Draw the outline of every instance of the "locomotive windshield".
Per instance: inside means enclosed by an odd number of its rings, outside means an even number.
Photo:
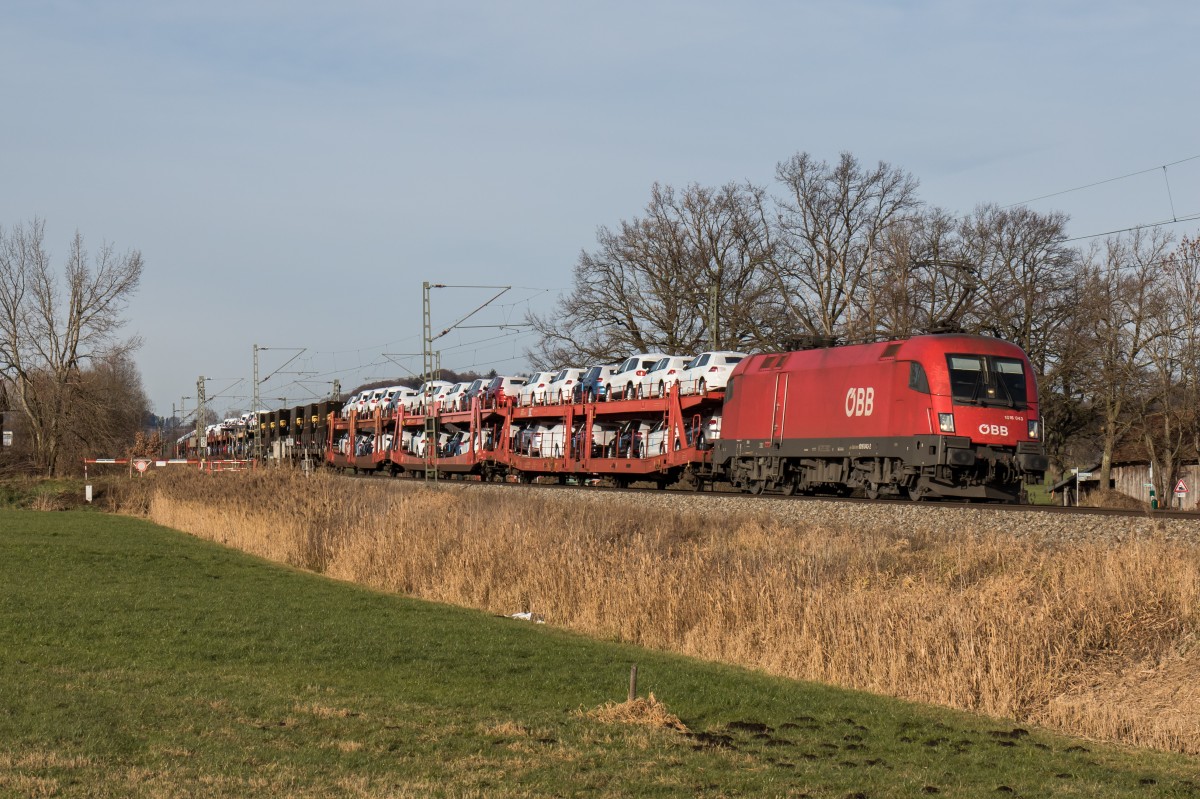
[[[965,355],[947,354],[953,402],[961,404],[1022,409],[1026,408],[1026,379],[1023,362],[1018,359],[984,355]]]

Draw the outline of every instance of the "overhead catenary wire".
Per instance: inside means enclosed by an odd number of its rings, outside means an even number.
[[[403,367],[398,358],[387,353],[374,353],[375,347],[369,346],[350,349],[322,351],[309,349],[304,352],[303,364],[307,376],[319,380],[335,377],[344,378],[385,369],[390,365]],[[473,359],[477,363],[482,357],[500,364],[510,359],[500,357],[490,358],[484,353],[508,346],[510,342],[523,341],[531,335],[523,324],[510,321],[516,310],[528,306],[532,299],[553,290],[552,288],[517,287],[521,290],[534,292],[532,296],[495,306],[501,311],[505,319],[504,323],[491,326],[460,326],[465,327],[489,327],[501,329],[500,335],[459,342],[441,349],[447,352],[475,349]],[[354,356],[352,365],[338,367],[338,362],[348,354]],[[420,336],[410,336],[394,340],[391,344],[416,341]],[[316,366],[318,362],[326,357],[333,361],[332,368]],[[285,368],[281,367],[259,382],[264,383]]]
[[[1174,224],[1200,220],[1200,213],[1193,213],[1185,216],[1157,222],[1140,224],[1128,227],[1104,232],[1062,239],[1063,243],[1067,243],[1087,240],[1126,233],[1163,227]]]
[[[1002,206],[1002,209],[1006,209],[1029,204],[1034,202],[1080,191],[1156,171],[1160,169],[1164,171],[1169,167],[1200,159],[1200,154],[1172,162],[1140,170],[1130,173],[1063,190],[1058,191]]]

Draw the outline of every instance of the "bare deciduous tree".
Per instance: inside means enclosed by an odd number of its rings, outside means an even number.
[[[537,348],[528,354],[539,368],[620,358],[632,351],[687,354],[698,351],[716,337],[724,346],[756,344],[769,334],[765,305],[770,287],[763,274],[767,242],[761,211],[761,190],[731,183],[718,189],[692,185],[680,192],[655,184],[644,217],[622,222],[616,232],[602,226],[597,235],[598,248],[582,252],[574,270],[574,287],[554,313],[545,316],[531,315],[530,320],[541,337]],[[717,320],[717,331],[710,331],[709,317]]]
[[[71,405],[80,395],[82,369],[93,360],[117,358],[137,347],[137,339],[119,339],[117,335],[123,323],[122,314],[141,277],[143,262],[137,250],[119,254],[107,243],[90,255],[79,232],[72,238],[62,276],[53,271],[44,242],[44,222],[35,218],[27,228],[19,224],[8,232],[0,227],[0,368],[13,384],[11,398],[29,426],[35,463],[40,470],[52,475],[57,470]]]
[[[1162,295],[1159,278],[1162,260],[1170,243],[1169,237],[1158,232],[1134,231],[1130,236],[1108,238],[1094,263],[1085,272],[1087,302],[1081,303],[1081,322],[1075,330],[1076,338],[1085,351],[1082,389],[1089,398],[1097,416],[1101,485],[1108,485],[1114,453],[1128,438],[1142,418],[1132,411],[1149,390],[1146,379],[1151,364],[1147,355],[1152,335],[1161,332],[1150,321],[1161,316]]]
[[[1155,390],[1149,394],[1142,410],[1144,442],[1155,469],[1155,481],[1162,497],[1169,497],[1183,460],[1189,455],[1194,457],[1200,444],[1200,399],[1197,395],[1197,386],[1200,381],[1200,251],[1193,239],[1186,240],[1160,264],[1158,290],[1162,297],[1154,323],[1158,334],[1148,349],[1151,362],[1151,384]]]
[[[1090,421],[1071,395],[1070,385],[1078,371],[1075,320],[1082,301],[1080,255],[1066,240],[1067,215],[1057,212],[1042,214],[1023,207],[1001,208],[991,204],[979,207],[962,225],[965,261],[976,266],[975,299],[971,313],[966,316],[966,329],[995,335],[1020,345],[1029,357],[1045,400],[1042,406],[1048,432],[1046,443],[1053,458],[1061,457],[1067,439],[1082,431]]]
[[[1065,241],[1068,218],[1060,213],[1041,214],[1024,207],[1004,208],[985,204],[963,223],[964,258],[978,268],[974,326],[1021,345],[1041,376],[1052,366],[1054,349],[1058,338],[1066,333],[1065,326],[1076,304],[1078,252]]]
[[[1180,345],[1184,397],[1192,433],[1192,455],[1200,459],[1200,239],[1186,237],[1168,259],[1166,272],[1174,277],[1176,283],[1180,288],[1178,299],[1181,303],[1180,310],[1182,329]]]
[[[942,209],[932,208],[920,213],[911,214],[889,226],[881,237],[866,303],[858,314],[870,321],[869,328],[885,338],[901,338],[933,330],[961,325],[964,316],[973,304],[976,276],[974,266],[964,261],[958,220]]]
[[[869,285],[876,252],[888,227],[919,207],[917,180],[908,173],[880,161],[874,168],[864,168],[853,155],[844,152],[836,164],[818,161],[807,153],[800,153],[777,165],[776,175],[786,192],[778,201],[772,252],[779,296],[797,323],[812,336],[832,338],[862,325],[847,317],[857,304],[862,307],[861,294]]]

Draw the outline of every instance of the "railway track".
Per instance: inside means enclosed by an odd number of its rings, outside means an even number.
[[[812,503],[852,507],[898,508],[954,512],[1038,513],[1065,517],[1100,518],[1176,521],[1195,524],[1200,532],[1200,512],[1169,510],[1128,509],[1047,505],[967,502],[948,500],[930,500],[917,502],[901,498],[884,498],[874,499],[858,496],[757,494],[753,495],[732,490],[714,490],[696,491],[680,488],[661,490],[652,484],[634,485],[623,487],[602,484],[586,485],[552,483],[486,482],[471,478],[461,479],[439,479],[435,484],[469,488],[475,486],[498,490],[511,489],[536,492],[573,492],[581,494],[620,497],[673,497],[700,502],[723,500],[745,501],[749,507]],[[414,474],[413,481],[422,481],[424,477]],[[374,475],[363,473],[358,477],[370,477]]]

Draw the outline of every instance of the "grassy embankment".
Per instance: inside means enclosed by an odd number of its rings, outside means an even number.
[[[1194,758],[1086,744],[1004,724],[577,637],[566,631],[388,595],[281,567],[134,519],[95,513],[0,513],[0,796],[317,796],[464,797],[549,796],[997,796],[1198,796]],[[630,662],[640,664],[643,690],[653,690],[689,729],[611,724],[581,711],[623,697]]]
[[[159,475],[149,515],[161,523],[282,562],[389,591],[500,613],[532,611],[552,624],[591,635],[758,669],[781,676],[813,680],[1039,724],[1084,736],[1200,754],[1200,698],[1193,688],[1200,676],[1200,545],[1155,537],[1101,542],[1054,542],[985,530],[938,529],[961,517],[932,511],[927,528],[850,530],[844,525],[791,527],[765,515],[725,518],[632,509],[537,495],[425,488],[407,483],[364,482],[270,471],[253,475]]]

